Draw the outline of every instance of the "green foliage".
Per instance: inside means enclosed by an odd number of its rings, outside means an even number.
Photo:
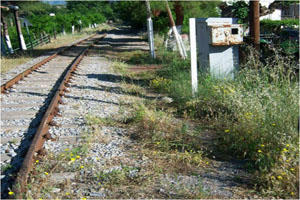
[[[41,33],[46,33],[52,35],[54,34],[54,29],[58,33],[62,32],[63,28],[64,28],[66,32],[70,32],[73,24],[77,30],[88,26],[93,23],[102,23],[106,21],[106,16],[112,15],[112,10],[108,2],[89,2],[78,2],[80,1],[72,2],[67,2],[67,8],[53,6],[49,4],[41,2],[23,2],[16,2],[14,3],[20,7],[20,16],[28,19],[32,25],[29,28],[32,40],[34,39],[33,35],[39,37]],[[8,23],[9,27],[9,34],[12,42],[13,48],[18,48],[18,41],[15,26],[10,26],[10,23]],[[30,43],[28,35],[26,29],[22,27],[22,31],[26,44]],[[9,22],[9,18],[15,20],[11,12],[3,12],[4,16],[6,17],[6,21]],[[55,16],[50,16],[49,13],[55,13]],[[79,20],[83,23],[80,26]]]
[[[220,16],[218,12],[217,7],[218,6],[220,2],[218,1],[192,1],[188,2],[184,2],[183,4],[184,12],[185,13],[183,25],[182,30],[183,33],[188,33],[189,31],[189,18],[199,18],[214,17],[218,17]]]
[[[120,2],[115,2],[113,5],[113,9],[117,16],[125,22],[128,23],[136,28],[146,27],[146,19],[147,15],[146,6],[144,1],[122,1]],[[219,16],[217,9],[217,5],[219,4],[219,1],[211,1],[207,2],[203,1],[186,1],[182,3],[184,11],[184,17],[183,32],[188,32],[188,18],[193,17],[215,17]],[[153,16],[153,22],[154,30],[162,33],[166,33],[169,27],[169,21],[168,16],[166,10],[166,5],[164,1],[155,1],[150,3],[151,9],[153,11],[155,10],[160,12],[159,16]],[[174,20],[176,20],[174,9],[174,2],[169,2],[170,8],[172,12]]]
[[[248,21],[249,5],[244,1],[236,1],[238,2],[234,2],[232,6],[232,10],[233,16],[234,17],[239,19],[239,23],[246,23]]]
[[[281,28],[281,26],[288,27],[299,26],[299,20],[297,19],[293,19],[275,20],[271,20],[265,19],[260,22],[261,26],[261,29],[265,32],[276,33],[280,32]]]
[[[173,98],[178,109],[182,114],[186,113],[193,118],[205,119],[212,124],[219,132],[221,140],[218,146],[222,151],[226,150],[234,154],[239,157],[248,159],[251,163],[252,169],[257,170],[259,175],[257,179],[259,187],[264,194],[282,197],[295,197],[298,187],[297,178],[299,147],[297,130],[299,89],[296,73],[292,70],[297,66],[289,58],[281,57],[276,54],[264,64],[257,62],[253,56],[249,55],[249,60],[245,67],[237,73],[235,81],[227,80],[220,80],[204,74],[199,77],[198,93],[196,98],[192,98],[191,93],[189,67],[189,63],[178,59],[176,55],[169,53],[164,56],[166,64],[158,74],[161,78],[158,80],[168,80],[168,89],[164,90]],[[161,81],[160,87],[156,88],[160,91],[166,85],[165,81]]]
[[[115,2],[113,5],[113,9],[117,16],[118,17],[126,23],[127,23],[133,27],[136,28],[141,28],[141,27],[145,26],[147,14],[145,3],[144,1],[122,1],[118,2]]]

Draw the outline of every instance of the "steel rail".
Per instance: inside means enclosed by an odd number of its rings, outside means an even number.
[[[18,199],[22,199],[23,195],[26,191],[26,187],[29,173],[32,170],[34,161],[37,157],[37,155],[43,155],[43,145],[45,141],[51,139],[51,135],[48,131],[52,120],[59,112],[58,106],[62,103],[62,99],[61,99],[64,94],[72,76],[72,72],[74,72],[81,61],[88,51],[90,47],[94,45],[94,41],[93,43],[83,50],[81,52],[69,65],[66,70],[63,74],[63,78],[48,107],[41,121],[35,134],[32,142],[27,152],[21,167],[17,175],[17,177],[13,187],[12,191],[14,191],[15,197]],[[107,35],[105,34],[99,38],[99,40],[104,38]]]
[[[82,40],[74,44],[67,47],[65,47],[57,52],[46,58],[29,68],[19,74],[5,83],[1,85],[1,93],[5,93],[7,90],[8,89],[21,80],[22,80],[31,73],[35,70],[39,68],[43,65],[59,55],[60,54],[65,51],[95,36],[97,34],[94,34],[89,37]]]

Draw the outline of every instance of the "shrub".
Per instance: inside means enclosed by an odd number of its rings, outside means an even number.
[[[265,19],[260,22],[261,28],[264,32],[268,32],[272,33],[277,32],[278,34],[279,30],[280,32],[281,26],[288,27],[299,26],[299,20],[297,19],[293,19],[275,20],[271,20]]]
[[[190,92],[191,88],[190,84],[189,65],[188,61],[177,60],[177,55],[166,53],[163,55],[169,63],[165,64],[165,68],[158,73],[161,80],[170,79],[170,85],[167,90],[170,96],[174,98],[175,104],[183,113],[188,113],[191,117],[203,119],[204,118],[211,122],[219,132],[221,138],[219,146],[222,151],[227,151],[241,158],[245,158],[250,161],[251,170],[258,172],[257,181],[259,187],[266,195],[270,195],[282,197],[296,197],[298,193],[297,189],[300,185],[297,181],[297,177],[299,162],[297,158],[299,149],[297,126],[298,114],[299,88],[296,74],[293,69],[297,67],[288,57],[281,57],[276,54],[263,64],[253,57],[241,69],[236,75],[235,80],[220,80],[204,74],[199,76],[199,90],[196,98],[192,98]]]

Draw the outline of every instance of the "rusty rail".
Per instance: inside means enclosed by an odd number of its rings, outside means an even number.
[[[38,63],[27,69],[13,78],[8,81],[2,85],[1,86],[1,93],[5,93],[7,89],[8,89],[21,80],[23,80],[23,78],[27,76],[35,70],[39,68],[43,65],[51,60],[56,57],[63,52],[85,41],[95,36],[97,34],[93,34],[93,35],[78,42],[74,44],[64,48],[55,53],[48,57]]]
[[[33,167],[33,162],[36,157],[36,154],[42,154],[43,150],[43,145],[46,140],[51,139],[51,135],[48,131],[52,120],[58,113],[59,111],[58,107],[60,103],[63,103],[61,99],[64,94],[66,90],[67,85],[70,81],[72,74],[76,69],[82,59],[89,49],[95,43],[92,43],[79,54],[72,62],[67,68],[68,69],[64,72],[62,81],[45,113],[34,136],[33,140],[27,152],[21,167],[18,174],[14,185],[13,186],[13,190],[15,194],[17,199],[22,199],[22,194],[26,191],[26,187],[28,178],[28,174],[29,174]],[[99,39],[102,39],[107,35],[105,34]]]

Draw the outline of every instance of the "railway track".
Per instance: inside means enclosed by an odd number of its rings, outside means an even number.
[[[72,78],[72,74],[90,47],[96,42],[106,36],[104,35],[94,35],[71,46],[67,47],[52,55],[19,74],[12,79],[1,85],[1,130],[0,134],[1,138],[1,144],[0,148],[1,158],[1,198],[7,198],[8,190],[13,190],[17,198],[24,192],[26,186],[28,173],[32,170],[33,163],[39,155],[44,155],[43,145],[45,141],[51,139],[50,133],[48,132],[49,126],[55,126],[51,119],[59,113],[58,104],[63,103],[61,97],[68,91],[67,87]],[[11,188],[12,184],[16,187]]]

